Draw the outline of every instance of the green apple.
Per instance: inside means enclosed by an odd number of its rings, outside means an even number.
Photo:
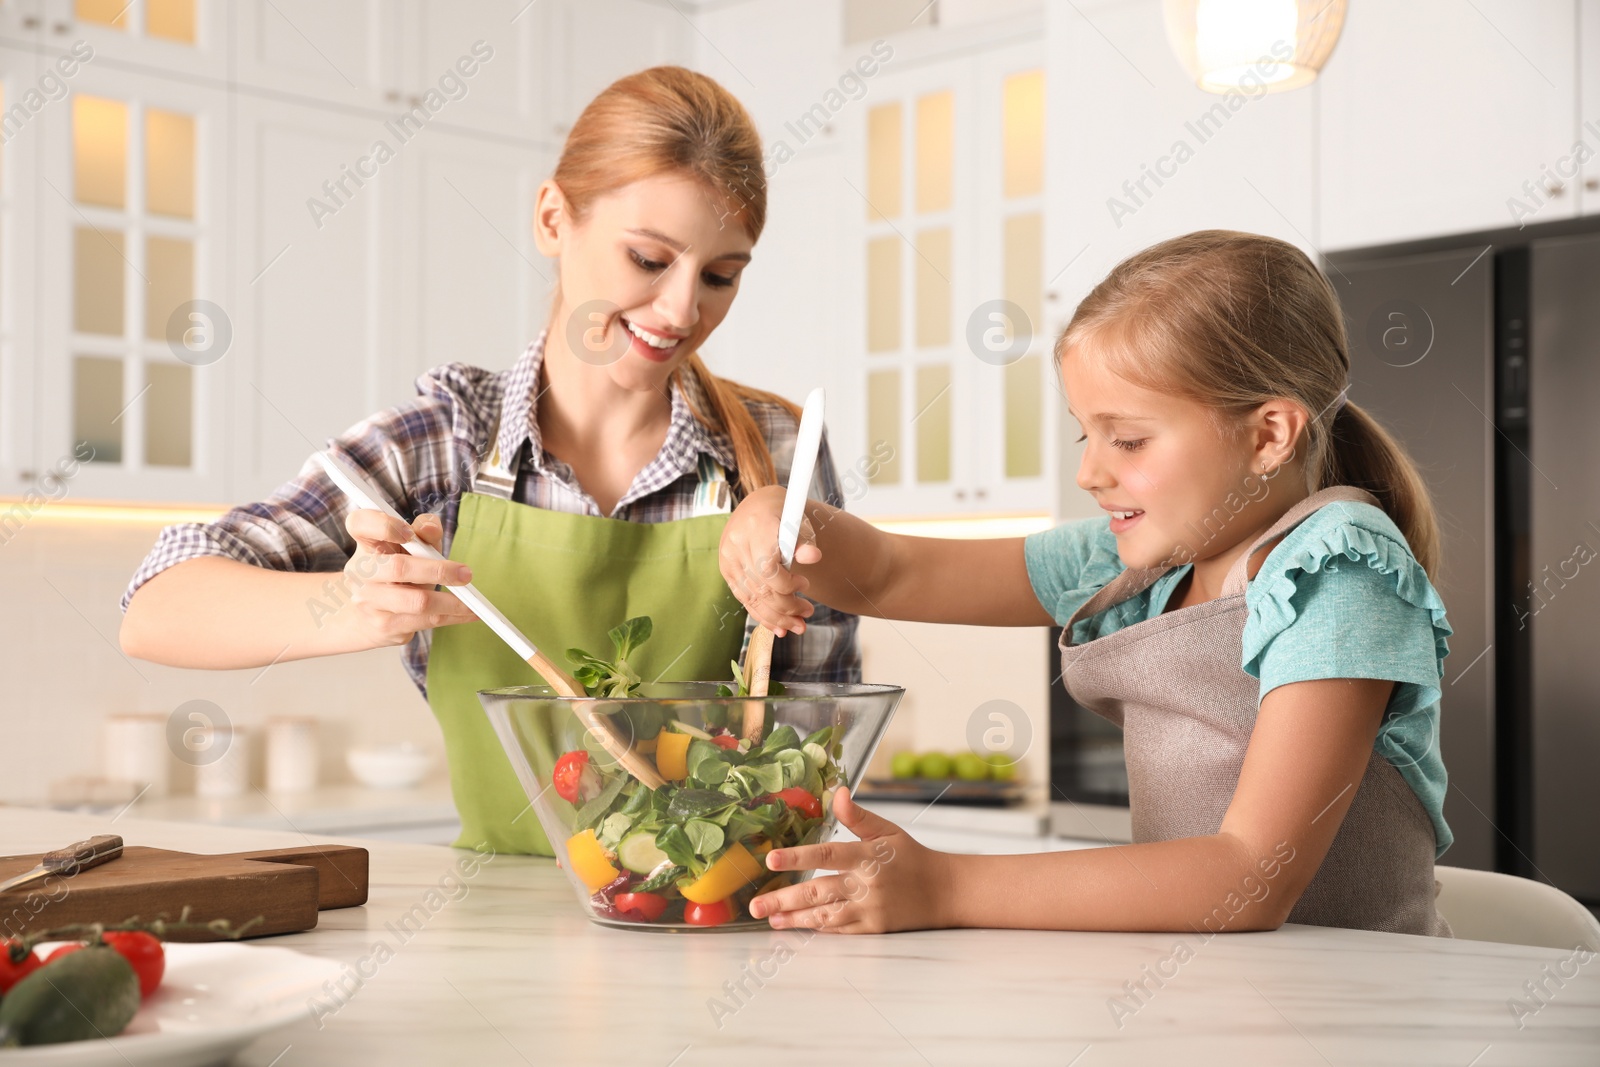
[[[891,773],[894,778],[899,779],[914,778],[918,775],[919,761],[917,755],[911,751],[900,751],[893,756],[891,764]]]
[[[952,769],[952,762],[950,757],[940,752],[929,752],[922,755],[918,761],[918,768],[919,776],[925,778],[942,779],[950,776]]]
[[[997,781],[1009,781],[1017,778],[1017,765],[1006,752],[994,752],[989,754],[986,759],[992,778]]]
[[[986,780],[990,777],[991,769],[990,764],[981,756],[973,752],[961,752],[954,759],[954,770],[956,777],[968,781],[981,781]]]

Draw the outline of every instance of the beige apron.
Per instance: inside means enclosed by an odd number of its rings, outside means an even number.
[[[1348,485],[1326,488],[1295,505],[1234,563],[1218,599],[1144,620],[1083,644],[1072,643],[1073,625],[1148,588],[1170,568],[1128,568],[1083,604],[1066,626],[1061,639],[1063,681],[1073,700],[1123,728],[1134,843],[1216,834],[1235,791],[1260,704],[1260,682],[1241,668],[1248,563],[1258,550],[1324,505],[1341,500],[1378,504],[1370,493]],[[1287,918],[1293,923],[1439,936],[1454,936],[1435,906],[1435,836],[1431,821],[1414,792],[1391,763],[1374,748],[1353,801],[1317,873]]]

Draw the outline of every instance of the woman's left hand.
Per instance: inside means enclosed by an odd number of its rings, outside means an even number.
[[[825,869],[839,872],[759,895],[750,902],[750,913],[757,918],[768,917],[773,928],[804,927],[844,933],[877,933],[948,926],[951,883],[950,856],[922,846],[895,824],[858,806],[842,786],[834,792],[833,806],[840,823],[861,839],[855,842],[833,842],[778,849],[767,854],[767,866],[774,871]]]

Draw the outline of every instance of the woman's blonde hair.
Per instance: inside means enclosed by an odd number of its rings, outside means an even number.
[[[1349,380],[1348,341],[1337,296],[1326,278],[1300,249],[1282,240],[1241,232],[1208,229],[1165,241],[1124,260],[1082,301],[1054,347],[1057,364],[1069,348],[1089,338],[1107,370],[1142,387],[1191,399],[1211,409],[1220,435],[1234,434],[1243,416],[1273,398],[1293,399],[1313,417],[1296,449],[1304,454],[1307,493],[1336,485],[1352,485],[1371,492],[1404,535],[1416,559],[1430,575],[1436,573],[1441,551],[1436,513],[1420,473],[1399,442],[1356,403],[1337,404]]]
[[[639,180],[663,174],[685,175],[699,180],[720,202],[725,219],[735,219],[754,243],[765,224],[767,186],[760,138],[750,117],[740,102],[712,78],[677,66],[658,66],[621,78],[606,88],[588,104],[572,127],[552,176],[576,219],[581,219],[593,199]],[[798,419],[799,407],[782,397],[713,376],[695,351],[674,372],[675,379],[687,372],[697,376],[710,410],[694,410],[695,417],[710,430],[728,435],[734,452],[740,494],[776,482],[776,469],[764,435],[746,405],[746,400],[778,404]]]

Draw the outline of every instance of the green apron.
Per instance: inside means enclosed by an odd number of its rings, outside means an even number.
[[[473,570],[473,584],[555,662],[566,663],[566,649],[578,647],[607,659],[615,654],[606,632],[628,618],[647,614],[654,620],[654,636],[629,661],[647,682],[727,678],[742,646],[747,616],[719,573],[718,548],[730,505],[727,477],[719,464],[702,454],[694,517],[654,523],[633,522],[547,510],[509,500],[516,473],[491,457],[470,492],[463,492],[449,557]],[[543,679],[480,621],[434,630],[427,671],[427,695],[443,734],[454,801],[462,822],[459,848],[488,843],[498,852],[550,856],[554,853],[476,695],[482,689],[543,683]]]

